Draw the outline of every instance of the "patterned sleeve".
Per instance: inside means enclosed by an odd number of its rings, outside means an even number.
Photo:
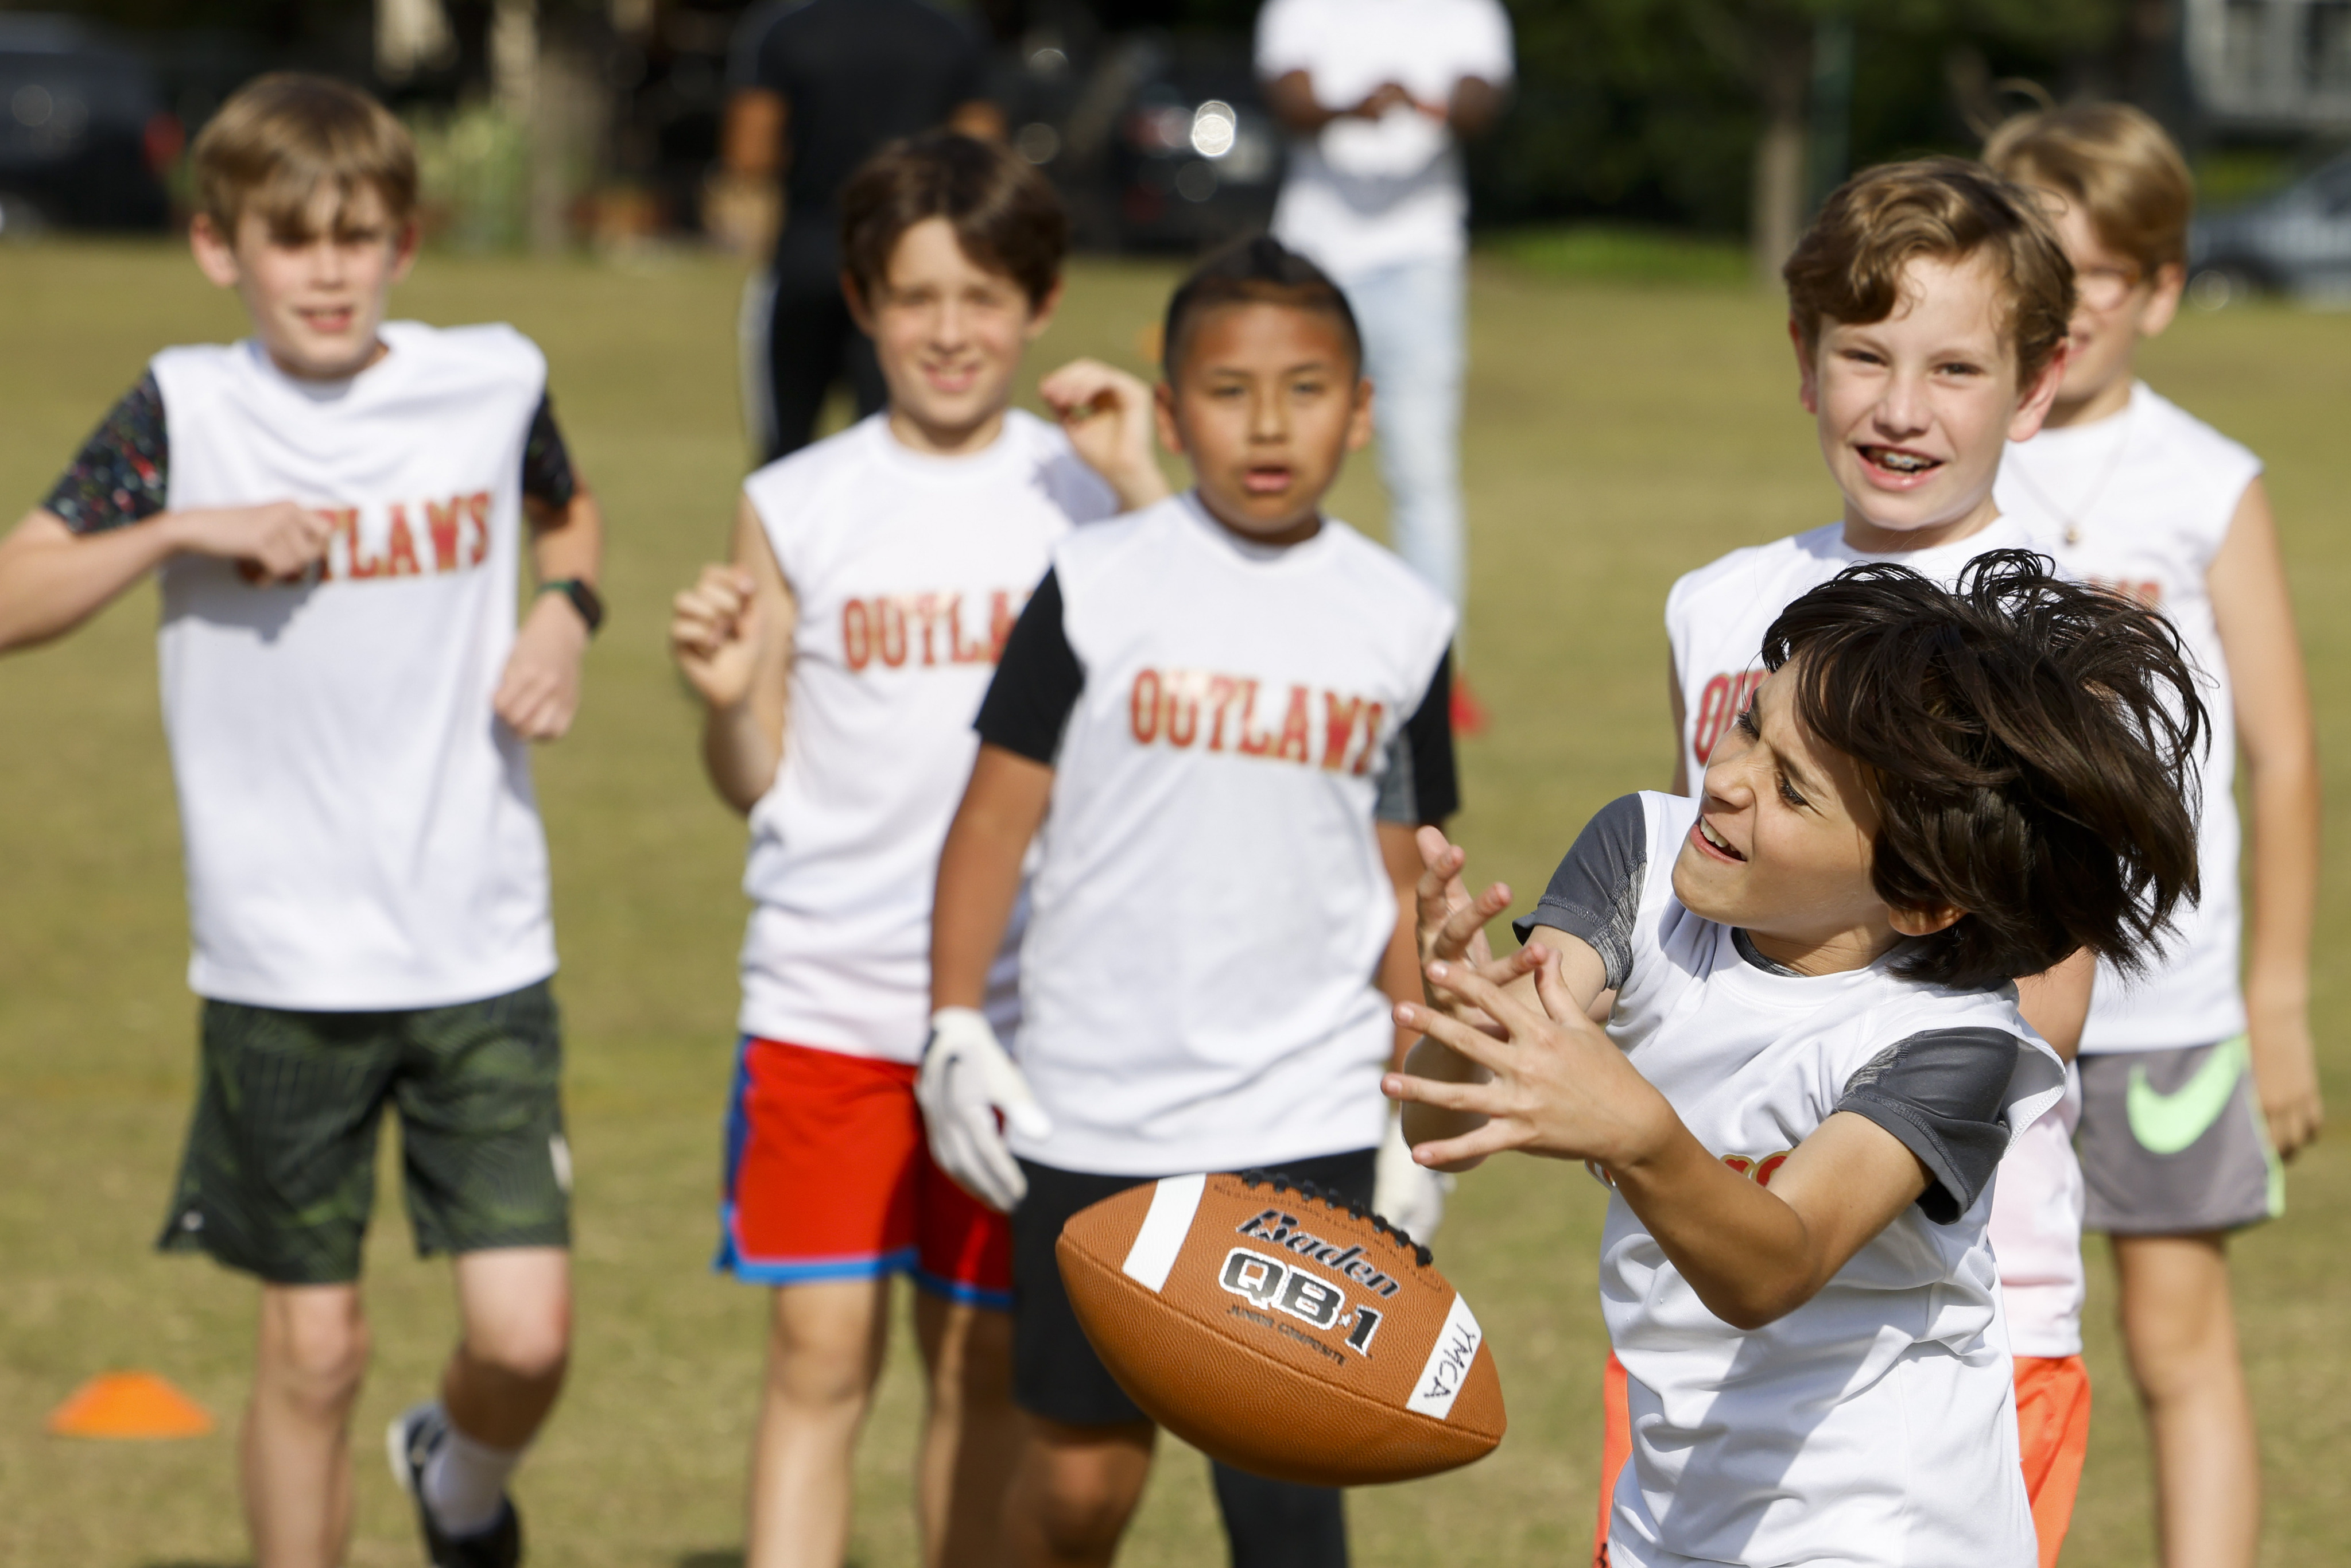
[[[564,439],[555,421],[549,398],[542,396],[530,424],[522,462],[522,493],[525,497],[556,507],[567,507],[575,497],[577,483]]]
[[[1591,819],[1561,862],[1532,914],[1514,921],[1513,931],[1523,944],[1537,925],[1545,925],[1584,939],[1603,959],[1608,989],[1621,989],[1630,977],[1634,947],[1633,936],[1648,866],[1648,827],[1643,799],[1635,793],[1619,798]]]
[[[58,481],[43,505],[78,534],[98,533],[140,522],[166,509],[169,457],[164,403],[152,371],[108,413]]]

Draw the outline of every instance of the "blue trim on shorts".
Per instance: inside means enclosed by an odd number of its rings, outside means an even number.
[[[917,1263],[911,1271],[914,1283],[919,1289],[959,1305],[971,1305],[1008,1313],[1013,1309],[1013,1299],[1010,1290],[993,1290],[944,1278],[925,1270]]]

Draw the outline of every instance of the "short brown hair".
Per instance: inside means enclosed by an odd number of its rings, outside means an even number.
[[[2127,971],[2142,970],[2179,902],[2199,892],[2193,805],[2200,746],[2211,732],[2180,637],[2163,614],[2125,596],[2061,580],[2047,557],[2009,549],[1970,561],[1954,591],[1897,564],[1855,565],[1789,605],[1765,634],[1766,667],[1794,669],[1796,716],[1815,738],[1855,759],[1879,819],[1873,848],[1874,891],[1896,909],[1965,911],[1945,930],[1907,943],[1890,964],[1904,978],[1974,990],[2043,972],[2084,948]]]
[[[1171,296],[1162,334],[1162,369],[1171,382],[1200,317],[1217,306],[1245,303],[1271,303],[1330,317],[1339,328],[1359,372],[1364,360],[1359,325],[1344,293],[1317,265],[1268,235],[1259,235],[1232,243],[1205,259]]]
[[[192,162],[199,208],[231,239],[245,211],[258,211],[275,237],[306,238],[318,190],[331,182],[345,208],[361,186],[374,189],[394,227],[404,225],[414,213],[418,189],[417,152],[406,129],[376,99],[346,82],[309,73],[284,72],[256,78],[228,98],[193,141]]]
[[[1069,219],[1051,184],[1028,162],[1002,145],[951,131],[936,131],[889,143],[854,172],[841,193],[841,246],[844,266],[861,296],[869,300],[886,279],[894,247],[908,230],[934,216],[948,221],[965,255],[977,266],[1012,277],[1034,307],[1041,307],[1058,281],[1068,246]]]
[[[1999,125],[1986,143],[1983,161],[2003,177],[2022,185],[2045,187],[2082,208],[2102,244],[2132,260],[2148,276],[2168,265],[2185,267],[2194,201],[2193,177],[2176,144],[2158,123],[2137,108],[2117,103],[2092,102],[2017,116]]]
[[[2030,384],[2064,344],[2074,303],[2074,271],[2045,216],[2028,194],[1979,165],[1948,156],[1879,166],[1855,176],[1831,194],[1782,269],[1791,308],[1808,355],[1816,349],[1821,323],[1867,324],[1886,320],[1897,308],[1904,268],[1919,256],[1956,263],[1981,253],[1991,257],[2008,295],[2006,329],[2014,350],[2020,386]]]

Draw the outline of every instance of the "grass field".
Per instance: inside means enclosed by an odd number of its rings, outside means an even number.
[[[664,663],[665,596],[721,544],[742,462],[730,345],[739,274],[713,260],[540,264],[430,257],[395,301],[398,312],[441,323],[509,319],[548,348],[563,422],[611,521],[611,625],[592,653],[583,718],[538,767],[554,859],[579,1182],[580,1338],[572,1387],[519,1488],[542,1565],[732,1568],[760,1342],[762,1295],[709,1274],[721,1098],[728,1068],[743,831],[704,786],[691,743],[695,716]],[[151,1253],[183,1123],[194,1046],[174,813],[155,706],[152,591],[139,591],[66,644],[0,663],[0,1563],[55,1568],[212,1568],[246,1561],[233,1490],[233,1423],[247,1369],[252,1287],[205,1262]],[[1658,615],[1670,580],[1724,549],[1826,520],[1834,511],[1771,302],[1739,287],[1632,287],[1565,280],[1492,261],[1477,272],[1466,468],[1475,538],[1472,670],[1496,723],[1465,750],[1471,868],[1532,892],[1590,811],[1624,790],[1663,784],[1670,760]],[[1502,1449],[1466,1473],[1356,1496],[1351,1517],[1364,1565],[1573,1563],[1590,1529],[1601,1334],[1592,1278],[1601,1192],[1578,1169],[1515,1160],[1466,1179],[1438,1251],[1490,1331],[1513,1419]],[[2342,498],[2351,492],[2351,319],[2259,309],[2185,319],[2150,357],[2157,384],[2268,456],[2330,758],[2351,758],[2351,549]],[[2240,1244],[2239,1299],[2267,1451],[2270,1564],[2350,1561],[2351,1270],[2342,1245],[2351,1162],[2324,1143],[2296,1166],[2291,1215]],[[155,347],[238,333],[238,313],[172,251],[53,246],[0,250],[0,507],[27,507]],[[375,1453],[381,1423],[425,1387],[451,1332],[446,1270],[414,1261],[397,1204],[387,1201],[369,1260],[378,1359],[361,1409],[357,1565],[416,1563],[409,1520]],[[2142,1437],[2109,1325],[2112,1280],[2094,1249],[2091,1353],[2098,1405],[2071,1568],[2150,1563]],[[42,1415],[87,1375],[125,1364],[164,1372],[225,1419],[221,1436],[160,1445],[96,1445],[44,1437]],[[913,1561],[905,1477],[914,1403],[903,1347],[862,1450],[855,1561],[871,1568]],[[1162,267],[1085,263],[1038,363],[1083,350],[1134,363],[1170,278]],[[1123,1561],[1142,1566],[1221,1561],[1199,1458],[1170,1450]],[[2322,961],[2315,1005],[2331,1095],[2351,1108],[2351,994]],[[2323,956],[2351,940],[2351,883],[2338,831],[2321,918]],[[1384,510],[1367,463],[1347,476],[1334,509],[1377,529]],[[2351,808],[2351,772],[2335,768],[2329,803]]]

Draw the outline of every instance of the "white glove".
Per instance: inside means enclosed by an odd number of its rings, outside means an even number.
[[[1418,1242],[1426,1245],[1443,1220],[1447,1197],[1455,1186],[1455,1177],[1416,1164],[1402,1134],[1400,1112],[1391,1112],[1385,1134],[1376,1153],[1374,1208],[1378,1215]]]
[[[1041,1139],[1050,1134],[1050,1121],[1038,1104],[1024,1076],[1004,1051],[986,1018],[975,1009],[951,1006],[936,1010],[915,1087],[934,1161],[959,1185],[995,1210],[1009,1213],[1026,1195],[1026,1179],[1002,1135],[998,1113],[1026,1138]]]

